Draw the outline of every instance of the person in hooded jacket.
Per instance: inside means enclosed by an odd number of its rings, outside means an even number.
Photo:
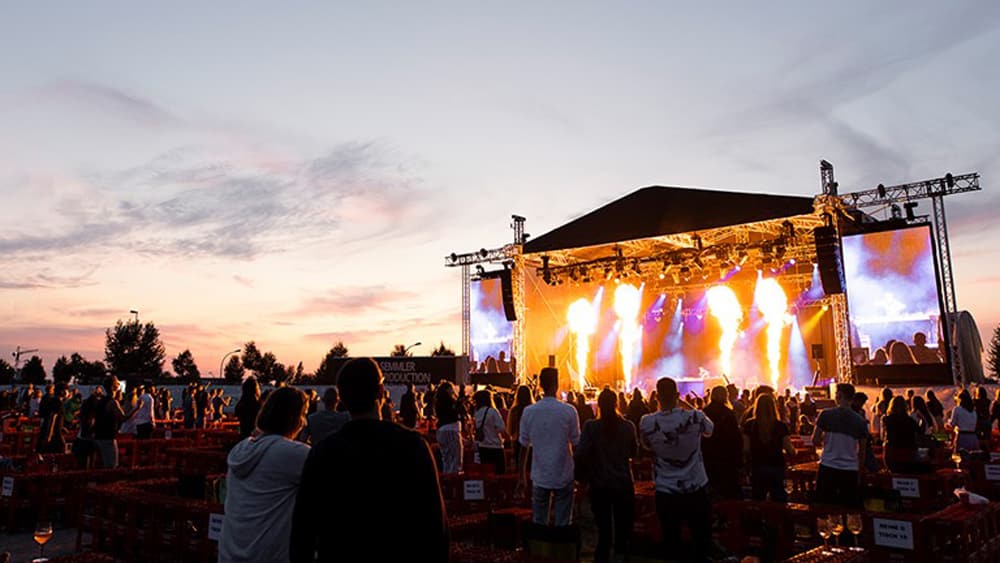
[[[228,454],[227,493],[225,504],[225,517],[219,542],[219,563],[254,562],[289,562],[290,539],[293,513],[303,467],[310,450],[309,446],[294,440],[303,427],[308,404],[305,394],[295,388],[283,387],[271,393],[261,407],[253,435],[237,444]]]

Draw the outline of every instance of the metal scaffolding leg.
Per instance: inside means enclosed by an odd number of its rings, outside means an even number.
[[[834,294],[827,297],[831,307],[830,311],[833,315],[834,329],[834,335],[836,343],[836,354],[837,382],[851,382],[853,378],[853,373],[851,353],[851,338],[846,298],[844,294]]]
[[[471,356],[471,274],[469,265],[463,265],[461,268],[462,276],[462,354],[468,358],[471,364],[472,360]]]
[[[512,271],[512,289],[515,313],[517,317],[513,324],[513,337],[511,353],[515,363],[514,375],[517,381],[521,381],[526,359],[524,331],[525,321],[525,282],[524,261],[520,245],[517,245],[516,253],[512,258],[513,262]]]
[[[950,357],[954,384],[961,384],[964,380],[960,354],[957,353],[958,345],[954,328],[954,323],[957,317],[957,301],[955,290],[946,217],[943,196],[936,196],[932,198],[935,235],[935,243],[939,269],[941,293],[944,307],[944,317],[942,321],[943,335]]]

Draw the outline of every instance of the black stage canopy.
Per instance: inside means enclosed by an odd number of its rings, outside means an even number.
[[[676,187],[653,186],[642,188],[532,240],[525,245],[524,252],[530,254],[614,243],[764,221],[814,213],[814,197],[792,196],[735,192]]]

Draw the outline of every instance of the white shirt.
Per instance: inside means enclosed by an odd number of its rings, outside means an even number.
[[[483,440],[476,443],[481,447],[498,449],[503,447],[501,436],[505,429],[505,424],[497,409],[492,407],[482,407],[476,411],[474,418],[475,430],[482,430]]]
[[[146,424],[151,424],[154,420],[154,398],[147,393],[145,393],[139,397],[139,405],[134,418],[135,425]]]
[[[977,420],[977,414],[973,411],[969,411],[957,405],[952,411],[950,422],[951,426],[963,432],[973,432],[976,430]]]
[[[577,446],[580,439],[579,417],[574,407],[553,397],[545,397],[538,402],[525,408],[520,422],[519,433],[519,441],[522,446],[532,448],[532,462],[531,477],[533,486],[548,489],[562,489],[572,484],[574,480],[574,463],[570,445]]]
[[[702,436],[710,436],[714,428],[713,422],[701,411],[675,408],[668,411],[660,411],[642,416],[639,427],[643,445],[654,452],[656,456],[655,469],[655,488],[657,492],[670,493],[688,493],[697,491],[709,484],[703,461],[701,449]]]

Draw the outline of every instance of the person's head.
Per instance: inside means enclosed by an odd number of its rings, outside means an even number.
[[[922,347],[926,346],[927,338],[926,334],[922,332],[916,332],[913,336],[913,341],[914,345],[918,347]]]
[[[988,396],[985,388],[979,385],[976,389],[976,399],[981,400],[988,400]]]
[[[762,394],[769,394],[773,396],[775,392],[774,388],[768,385],[761,385],[754,390],[754,398]]]
[[[48,395],[54,395],[55,393],[55,385],[53,384],[47,384],[45,388],[45,394]]]
[[[473,403],[477,409],[486,407],[491,408],[495,408],[493,394],[490,390],[484,389],[474,393],[473,398]]]
[[[327,410],[332,411],[336,410],[339,400],[339,393],[336,387],[329,387],[324,392],[322,399],[323,403]]]
[[[632,400],[635,401],[640,401],[640,403],[643,399],[642,393],[640,389],[636,387],[633,391],[632,396]]]
[[[881,392],[881,399],[886,402],[890,401],[893,397],[893,391],[888,387],[884,387]]]
[[[856,391],[853,385],[849,383],[838,383],[836,386],[836,400],[840,406],[850,407],[855,395]]]
[[[800,415],[798,419],[798,422],[800,427],[807,426],[811,426],[811,423],[807,415]]]
[[[858,412],[862,412],[865,404],[868,400],[868,396],[863,392],[855,392],[854,396],[851,403],[851,408]]]
[[[885,365],[889,362],[889,357],[887,352],[885,348],[878,348],[875,352],[872,359],[869,363],[872,365]]]
[[[911,408],[914,412],[918,412],[926,416],[929,414],[927,408],[925,400],[920,395],[915,395],[912,400]]]
[[[803,397],[803,401],[804,403],[813,401],[812,400],[811,397],[809,393],[805,393]]]
[[[304,419],[308,406],[306,395],[298,389],[288,387],[279,389],[271,393],[262,405],[256,421],[256,426],[262,433],[278,435],[291,439],[298,435],[304,424]]]
[[[110,375],[105,377],[102,383],[102,386],[106,395],[111,396],[114,392],[119,389],[119,381],[114,375]]]
[[[934,391],[929,389],[926,393],[927,402],[936,402],[937,400],[936,395]]]
[[[506,357],[505,351],[501,350],[498,354],[498,357],[500,361],[504,361]]]
[[[679,395],[676,381],[668,377],[664,377],[657,380],[656,387],[659,405],[664,410],[675,408],[678,401]]]
[[[340,368],[337,378],[339,394],[348,411],[353,417],[369,415],[377,418],[383,391],[383,375],[377,363],[372,358],[356,358],[348,361]]]
[[[973,401],[971,396],[968,390],[963,389],[958,396],[960,406],[965,409],[971,411],[973,410]]]
[[[736,401],[739,397],[739,391],[736,385],[730,383],[726,387],[727,394],[730,402]]]
[[[908,415],[908,412],[906,400],[900,396],[896,396],[890,402],[888,414],[891,415],[901,415],[905,416]]]
[[[721,404],[729,406],[729,393],[725,387],[721,386],[716,386],[711,389],[710,402],[714,404]]]
[[[523,407],[533,403],[533,397],[530,388],[526,385],[519,385],[516,392],[515,399],[515,407]]]
[[[619,419],[618,400],[616,393],[610,389],[606,388],[598,395],[598,402],[599,420],[604,421],[606,428],[609,421],[615,420]]]
[[[765,441],[769,441],[771,436],[773,435],[772,431],[780,417],[777,408],[777,403],[773,395],[767,393],[763,393],[758,395],[754,403],[753,415],[760,438]]]
[[[569,391],[566,396],[566,402],[571,404],[575,404],[576,396],[574,392],[573,391]]]
[[[541,370],[539,378],[540,385],[545,395],[552,397],[556,396],[558,392],[558,384],[559,374],[557,369],[552,367],[546,367]]]
[[[903,342],[896,341],[889,347],[889,353],[890,363],[893,365],[898,365],[915,364],[916,361],[910,348]]]

